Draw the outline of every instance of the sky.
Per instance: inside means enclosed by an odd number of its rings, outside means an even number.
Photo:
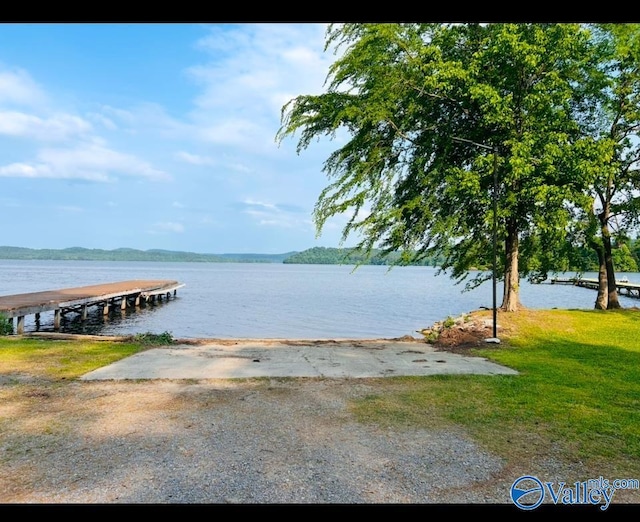
[[[311,213],[321,191],[329,182],[322,167],[331,152],[340,146],[339,139],[314,142],[299,154],[295,151],[299,134],[276,143],[282,107],[298,95],[326,93],[325,79],[336,54],[324,50],[326,23],[68,23],[0,23],[0,214],[3,224],[0,245],[34,248],[161,249],[203,253],[282,253],[320,246],[338,247],[347,216],[337,216],[326,224],[318,238]]]

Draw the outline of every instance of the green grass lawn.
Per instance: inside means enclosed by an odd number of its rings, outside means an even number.
[[[126,342],[92,341],[65,341],[23,338],[16,336],[0,337],[0,374],[9,375],[13,373],[20,373],[55,380],[73,380],[84,374],[136,353],[147,348],[143,344]]]

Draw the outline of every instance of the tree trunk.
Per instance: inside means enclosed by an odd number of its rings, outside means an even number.
[[[609,237],[604,242],[606,271],[608,290],[608,298],[607,309],[616,309],[623,308],[619,301],[616,279],[611,250],[611,243]]]
[[[608,300],[608,286],[607,271],[605,261],[605,256],[603,246],[596,243],[592,243],[592,247],[597,253],[599,265],[598,282],[598,291],[594,308],[597,309],[604,310],[607,308]]]
[[[501,311],[513,312],[518,310],[521,306],[519,295],[519,276],[518,267],[519,241],[517,227],[514,219],[509,219],[507,223],[507,236],[505,242],[505,270],[503,299],[501,307]]]
[[[616,280],[612,254],[611,238],[607,223],[608,219],[608,208],[599,215],[601,226],[601,231],[603,243],[604,257],[607,281],[607,295],[608,299],[607,304],[607,309],[620,309],[622,307],[619,301]]]

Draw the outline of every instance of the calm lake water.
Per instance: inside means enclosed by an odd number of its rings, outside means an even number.
[[[0,296],[135,279],[170,279],[186,284],[170,300],[122,313],[118,310],[105,320],[98,308],[91,308],[88,320],[81,323],[77,314],[68,314],[63,319],[61,331],[109,335],[170,332],[176,338],[388,338],[412,335],[440,320],[484,307],[492,308],[492,289],[491,280],[473,291],[465,292],[446,275],[437,275],[434,267],[405,267],[363,266],[354,271],[354,266],[330,265],[304,265],[265,263],[195,263],[58,261],[22,261],[0,260]],[[528,308],[554,308],[593,309],[596,291],[567,285],[531,284],[523,280],[521,284],[521,300]],[[41,314],[40,324],[36,326],[34,316],[25,317],[25,331],[53,331],[53,312]],[[640,306],[639,299],[620,296],[623,307]],[[639,284],[640,273],[617,274]],[[501,302],[502,286],[497,286],[498,306]]]

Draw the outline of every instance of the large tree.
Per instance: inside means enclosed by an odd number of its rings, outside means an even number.
[[[592,112],[593,118],[581,121],[584,137],[581,159],[582,169],[590,174],[591,179],[586,192],[587,204],[583,205],[588,223],[596,220],[599,226],[597,237],[587,237],[587,241],[597,252],[599,260],[599,290],[595,308],[617,309],[621,307],[617,290],[613,246],[616,236],[622,241],[637,225],[640,213],[640,172],[638,168],[640,155],[640,24],[604,24],[597,28],[594,34],[601,43],[600,64],[602,88],[594,93],[592,106],[598,109]]]
[[[473,24],[345,24],[329,26],[326,45],[344,51],[330,68],[325,94],[297,96],[282,108],[282,124],[275,138],[280,141],[299,132],[298,153],[309,146],[313,140],[346,131],[349,139],[329,156],[323,167],[331,182],[320,194],[313,214],[319,234],[330,217],[350,211],[350,219],[343,230],[343,242],[354,232],[358,237],[357,247],[367,253],[377,246],[388,252],[401,250],[405,261],[421,256],[444,255],[443,269],[461,282],[473,267],[491,265],[493,230],[493,196],[498,200],[497,231],[500,245],[499,272],[505,288],[501,308],[510,312],[519,308],[519,279],[538,268],[527,263],[536,254],[553,251],[564,239],[569,216],[565,203],[575,191],[583,189],[583,179],[560,166],[575,149],[574,144],[579,127],[573,117],[577,108],[584,107],[585,83],[590,80],[591,34],[580,24]],[[470,280],[473,286],[490,277],[485,273]],[[499,191],[492,193],[494,173],[499,179]]]

